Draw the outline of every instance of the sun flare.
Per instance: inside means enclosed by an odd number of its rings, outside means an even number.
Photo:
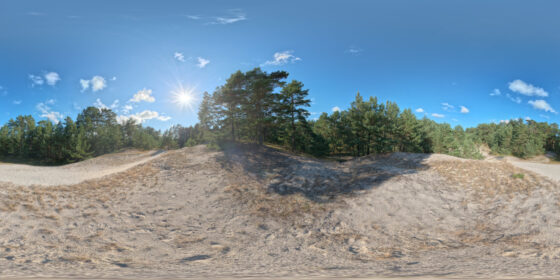
[[[172,91],[173,97],[173,103],[174,103],[182,109],[192,109],[195,99],[194,92],[194,88],[186,88],[181,85],[176,89]]]

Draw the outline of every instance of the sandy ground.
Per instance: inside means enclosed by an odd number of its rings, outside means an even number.
[[[408,154],[402,153],[361,158],[341,163],[291,155],[267,148],[242,145],[216,152],[201,146],[169,152],[120,172],[72,185],[48,186],[24,186],[11,183],[0,184],[0,278],[33,276],[130,278],[235,277],[344,277],[531,278],[560,276],[560,190],[557,182],[505,162],[465,160],[443,155]],[[524,178],[513,178],[515,173],[525,173]]]
[[[485,156],[485,161],[496,162],[506,162],[520,168],[539,174],[560,183],[560,164],[552,163],[549,157],[544,156],[540,156],[530,159],[525,160],[511,156],[493,156],[486,153]]]
[[[21,164],[7,164],[5,163],[0,165],[0,182],[11,183],[19,185],[32,185],[51,186],[77,184],[85,181],[124,171],[130,168],[153,159],[162,154],[154,151],[148,152],[143,152],[134,150],[130,150],[125,152],[106,155],[85,161],[63,166],[33,166]]]
[[[552,164],[540,163],[524,161],[516,160],[508,161],[512,164],[516,166],[548,177],[552,179],[560,182],[560,165],[556,164]]]

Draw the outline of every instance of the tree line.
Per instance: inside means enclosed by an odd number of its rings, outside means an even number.
[[[245,141],[260,144],[264,142],[285,146],[295,152],[302,152],[318,156],[343,155],[362,156],[372,154],[395,152],[443,153],[472,158],[480,157],[475,141],[461,126],[451,128],[449,124],[439,124],[426,118],[419,119],[408,109],[401,111],[395,102],[380,103],[374,96],[365,101],[359,92],[349,109],[337,111],[330,114],[324,113],[317,119],[309,120],[310,112],[306,109],[311,105],[308,96],[309,90],[304,88],[304,84],[298,80],[286,81],[289,73],[282,71],[268,73],[257,68],[244,73],[239,71],[232,74],[224,85],[220,86],[211,94],[205,93],[199,111],[200,126],[206,135],[206,140],[228,141]]]
[[[150,127],[144,127],[133,119],[129,119],[121,123],[117,123],[117,116],[111,109],[88,107],[79,114],[75,121],[69,117],[59,123],[54,123],[49,120],[42,120],[36,123],[32,115],[20,116],[10,120],[0,128],[0,157],[7,159],[31,159],[46,164],[54,164],[74,162],[127,148],[136,148],[145,150],[163,148],[167,149],[178,148],[188,145],[195,145],[193,135],[198,134],[197,127],[184,127],[179,125],[171,127],[163,133]]]
[[[204,93],[198,112],[199,124],[187,127],[176,125],[163,132],[144,126],[130,119],[118,124],[116,115],[111,109],[88,107],[79,114],[74,122],[69,116],[62,122],[55,124],[48,120],[43,120],[36,123],[32,116],[19,116],[0,128],[0,157],[37,159],[49,163],[63,163],[77,161],[129,147],[143,149],[172,149],[204,143],[215,146],[228,141],[250,142],[262,145],[266,143],[284,146],[292,151],[319,156],[338,156],[342,155],[361,156],[393,152],[442,153],[465,158],[482,158],[479,149],[479,145],[487,145],[493,153],[526,157],[538,155],[551,151],[560,154],[560,132],[557,124],[519,120],[499,123],[481,124],[474,128],[464,129],[460,126],[451,127],[448,123],[438,123],[425,117],[418,119],[410,109],[401,110],[395,102],[380,102],[375,96],[364,99],[359,91],[348,109],[321,114],[317,119],[310,119],[308,91],[300,80],[287,81],[288,73],[284,71],[266,72],[258,68],[245,72],[237,71],[212,93]]]
[[[237,71],[211,94],[205,92],[199,111],[200,128],[204,135],[202,141],[245,141],[259,144],[268,143],[282,145],[296,152],[308,153],[318,156],[347,155],[358,156],[394,152],[442,153],[465,158],[482,158],[479,149],[480,145],[487,145],[494,154],[511,155],[525,158],[551,151],[560,154],[560,132],[557,124],[542,122],[515,120],[499,123],[482,124],[474,128],[464,129],[460,126],[451,127],[448,123],[438,123],[425,117],[418,119],[410,109],[401,110],[395,102],[381,102],[375,97],[369,97],[366,101],[358,91],[355,99],[347,110],[338,110],[330,114],[324,113],[317,119],[310,120],[308,92],[301,81],[294,80],[287,82],[288,73],[284,71],[268,73],[258,68],[245,72]]]

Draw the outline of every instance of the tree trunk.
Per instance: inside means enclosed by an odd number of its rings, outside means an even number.
[[[295,112],[293,96],[292,94],[291,101],[291,117],[292,135],[291,134],[292,142],[292,152],[295,152],[295,119],[294,110]]]

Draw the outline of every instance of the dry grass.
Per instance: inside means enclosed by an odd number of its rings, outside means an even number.
[[[549,189],[555,186],[553,182],[544,177],[528,171],[515,167],[511,164],[500,162],[490,162],[471,160],[457,161],[447,160],[445,161],[435,161],[429,163],[430,169],[436,171],[452,183],[462,187],[471,188],[481,195],[487,196],[506,195],[510,196],[516,193],[530,193],[533,189],[545,187]],[[514,177],[515,174],[524,174],[524,177]]]

